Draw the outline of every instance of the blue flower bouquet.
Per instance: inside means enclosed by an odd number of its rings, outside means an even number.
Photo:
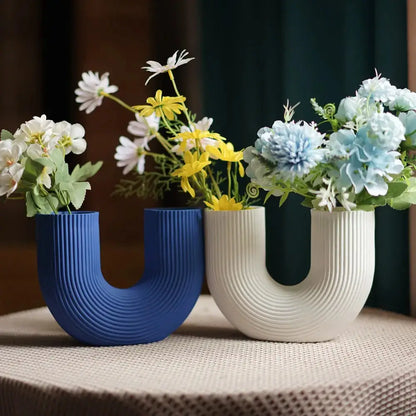
[[[284,203],[290,193],[300,194],[304,199],[302,204],[308,207],[331,212],[336,209],[351,210],[372,210],[378,206],[388,205],[396,209],[405,209],[416,202],[415,158],[412,151],[416,148],[416,93],[409,90],[396,88],[389,80],[376,73],[375,78],[364,80],[354,96],[343,98],[337,106],[331,103],[321,107],[313,97],[310,102],[320,118],[319,123],[293,120],[295,106],[284,105],[284,121],[276,120],[271,127],[260,128],[254,147],[248,147],[244,153],[244,159],[248,164],[246,172],[254,185],[267,191],[266,199],[273,195],[280,198],[280,206]]]

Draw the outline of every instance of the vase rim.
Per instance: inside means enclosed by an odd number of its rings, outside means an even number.
[[[36,214],[36,216],[68,216],[75,215],[73,216],[88,215],[92,215],[100,213],[97,211],[73,211],[69,212],[65,211],[60,211],[57,213],[42,214],[40,213]]]
[[[178,211],[201,211],[201,208],[185,207],[153,207],[149,208],[144,208],[144,211],[152,211],[156,212],[161,211],[173,211],[171,212]]]
[[[367,210],[350,210],[350,211],[343,209],[338,209],[334,210],[331,212],[324,210],[314,209],[310,209],[311,216],[316,216],[318,215],[331,217],[329,216],[352,216],[361,214],[366,215],[370,215],[368,216],[374,215],[374,210],[369,211]]]
[[[240,210],[213,210],[209,208],[204,208],[204,212],[211,213],[237,213],[238,216],[240,212],[241,213],[246,213],[251,211],[264,210],[265,210],[265,207],[264,206],[260,206],[254,205],[256,206],[250,206],[249,208]]]

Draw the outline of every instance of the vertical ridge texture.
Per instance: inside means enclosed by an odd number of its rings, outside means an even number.
[[[269,340],[307,342],[328,340],[337,336],[358,314],[364,305],[372,285],[375,263],[374,236],[374,212],[354,211],[337,211],[332,213],[311,210],[311,264],[309,273],[303,281],[294,286],[281,285],[272,279],[266,270],[265,229],[264,208],[258,207],[249,210],[239,211],[205,211],[205,224],[207,280],[210,291],[220,309],[231,323],[242,332],[253,338]]]
[[[58,323],[72,336],[85,343],[96,345],[116,345],[154,342],[163,339],[175,330],[187,317],[199,296],[204,275],[204,259],[202,217],[201,211],[197,209],[146,209],[144,219],[145,269],[142,277],[135,286],[125,289],[115,288],[106,281],[101,273],[100,256],[98,212],[61,213],[57,215],[40,215],[36,216],[38,255],[38,272],[40,285],[45,301]]]

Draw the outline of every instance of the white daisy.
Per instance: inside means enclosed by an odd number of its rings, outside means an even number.
[[[178,58],[177,54],[178,54],[179,50],[178,49],[172,56],[167,59],[167,64],[163,65],[158,62],[150,60],[145,62],[149,65],[141,68],[147,71],[154,73],[146,80],[145,84],[146,86],[150,79],[161,73],[163,73],[176,68],[187,63],[196,58],[190,57],[192,58],[185,58],[189,53],[185,50],[181,51]]]
[[[52,134],[52,130],[55,124],[52,120],[48,120],[45,114],[40,117],[34,116],[33,119],[21,124],[14,134],[15,139],[17,144],[21,147],[23,152],[26,148],[27,144],[37,144],[41,145],[45,142],[49,141]]]
[[[8,171],[0,174],[0,196],[6,195],[8,197],[16,190],[19,182],[21,178],[24,171],[24,167],[17,163],[10,167]]]
[[[28,157],[34,160],[38,158],[48,156],[52,150],[56,149],[58,142],[58,137],[52,134],[52,132],[48,132],[48,134],[43,136],[41,143],[37,142],[29,145],[27,149],[26,153]]]
[[[181,132],[189,132],[197,130],[197,129],[203,131],[208,131],[210,128],[213,122],[213,118],[212,118],[205,117],[198,121],[199,122],[193,123],[190,127],[188,126],[182,126],[181,128]]]
[[[152,138],[156,137],[156,133],[159,129],[159,122],[160,118],[154,113],[147,117],[143,117],[136,113],[135,115],[136,121],[130,121],[127,129],[130,134],[137,137],[146,137],[149,142]]]
[[[72,151],[75,154],[80,154],[84,152],[87,146],[87,142],[84,138],[85,130],[82,125],[78,124],[71,124],[66,121],[63,121],[56,123],[53,129],[53,133],[58,139],[58,144],[64,147],[66,155]]]
[[[2,171],[9,168],[18,162],[22,154],[22,150],[20,146],[11,140],[4,140],[0,142],[0,171]]]
[[[118,167],[124,167],[122,174],[126,174],[135,168],[139,174],[143,174],[144,171],[146,150],[149,150],[148,143],[147,145],[148,140],[146,137],[142,138],[138,138],[133,141],[122,135],[119,139],[121,145],[116,147],[116,152],[114,158],[118,161],[117,164]]]
[[[118,91],[118,87],[113,85],[109,86],[109,72],[102,74],[100,79],[98,72],[89,71],[82,73],[82,80],[78,84],[79,88],[75,89],[76,98],[76,102],[81,103],[79,110],[81,111],[86,110],[87,114],[91,113],[95,108],[101,105],[104,97],[100,94],[103,92],[110,94]]]

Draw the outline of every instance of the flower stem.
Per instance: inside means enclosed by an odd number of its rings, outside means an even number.
[[[229,160],[227,163],[227,168],[228,186],[228,197],[231,198],[231,163]]]
[[[165,114],[162,111],[162,118],[164,122],[165,125],[170,132],[173,136],[176,136],[176,133],[175,132],[170,125],[169,121],[166,118]]]
[[[213,185],[215,192],[217,195],[218,199],[221,198],[221,192],[217,182],[216,181],[214,177],[211,169],[209,165],[207,168],[207,170]]]
[[[170,155],[171,155],[174,160],[178,161],[178,160],[175,154],[172,152],[170,143],[158,132],[156,132],[156,137],[159,142],[169,154]]]
[[[104,91],[100,91],[100,95],[104,96],[114,101],[123,107],[134,113],[137,113],[137,111],[120,99],[113,95],[105,92]]]
[[[177,87],[174,76],[172,70],[168,70],[168,74],[173,86],[174,90],[178,97],[181,96]],[[186,117],[189,124],[189,127],[191,127],[193,123],[192,122],[189,113],[188,109],[185,103],[183,103],[184,111],[184,113]]]

